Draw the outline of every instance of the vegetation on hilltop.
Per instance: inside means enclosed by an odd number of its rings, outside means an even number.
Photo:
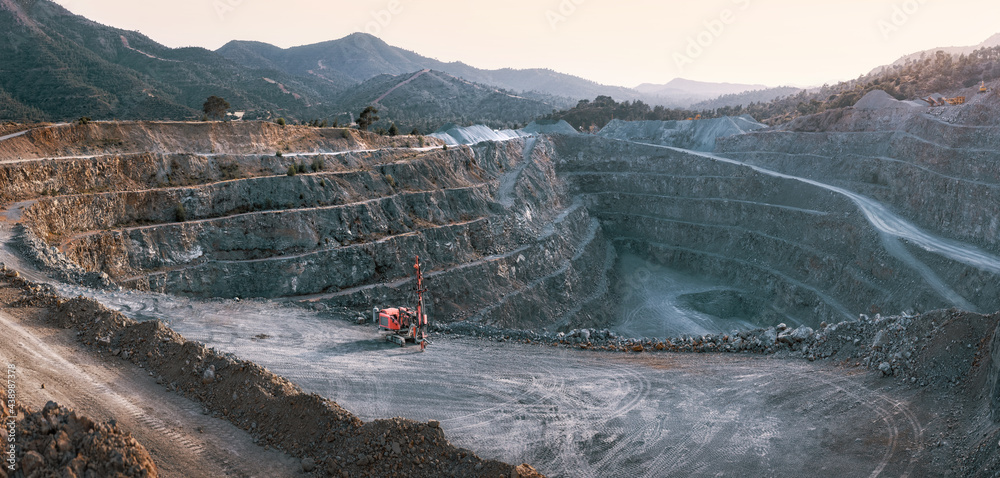
[[[654,108],[640,101],[626,101],[619,103],[606,96],[601,96],[593,101],[582,100],[573,108],[546,115],[544,119],[565,120],[576,128],[602,127],[614,118],[625,120],[676,120],[696,117],[709,118],[747,114],[762,123],[772,125],[785,123],[799,116],[814,114],[830,109],[852,106],[866,94],[877,89],[883,90],[898,99],[915,99],[977,85],[982,81],[989,81],[1000,78],[1000,46],[980,49],[968,55],[953,56],[941,51],[899,65],[889,66],[852,80],[811,90],[804,90],[766,102],[753,102],[743,105],[696,109],[671,109],[658,106]],[[703,102],[701,106],[710,106],[714,102]]]

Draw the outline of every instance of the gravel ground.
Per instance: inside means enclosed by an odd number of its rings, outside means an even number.
[[[982,383],[986,371],[979,340],[969,347],[972,337],[990,337],[997,318],[946,310],[918,317],[867,317],[814,330],[770,328],[721,335],[628,339],[598,329],[550,335],[463,325],[438,327],[425,354],[412,347],[401,348],[381,340],[373,325],[333,319],[309,310],[263,301],[190,301],[127,291],[101,294],[101,300],[132,315],[162,319],[185,336],[258,363],[312,392],[329,398],[365,420],[400,415],[420,421],[437,420],[453,443],[500,461],[530,463],[549,476],[702,476],[733,475],[800,476],[805,473],[823,476],[976,474],[971,452],[997,431],[995,423],[983,420]],[[955,341],[965,348],[943,350],[937,340]],[[983,428],[981,437],[965,433],[973,427]],[[890,363],[889,373],[879,369],[883,362]]]

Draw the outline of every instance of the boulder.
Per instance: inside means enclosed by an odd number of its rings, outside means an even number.
[[[884,375],[888,376],[892,374],[892,369],[891,365],[887,362],[881,362],[878,368]]]
[[[212,383],[215,379],[215,369],[214,365],[210,365],[203,373],[202,378],[202,383],[207,384]]]
[[[793,340],[797,342],[802,342],[807,340],[813,335],[814,331],[813,329],[807,326],[802,326],[794,330],[791,335]]]
[[[777,341],[778,337],[777,331],[774,327],[770,327],[763,332],[760,339],[762,343],[765,347],[769,347],[774,345]]]

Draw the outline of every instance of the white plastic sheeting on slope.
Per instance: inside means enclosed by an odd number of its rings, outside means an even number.
[[[464,127],[460,127],[453,124],[448,124],[428,136],[442,140],[448,145],[460,145],[464,144],[469,145],[476,144],[485,141],[503,141],[531,135],[520,130],[495,130],[483,125],[475,125]]]
[[[709,152],[715,149],[716,139],[766,128],[766,126],[756,121],[751,117],[744,115],[743,116],[696,120],[668,121],[632,121],[612,120],[598,134],[605,137],[622,140],[649,143],[666,146],[671,146],[698,151]]]
[[[459,127],[451,122],[429,136],[439,139],[450,145],[458,145],[463,144],[470,145],[485,141],[504,141],[520,137],[533,136],[539,134],[579,134],[571,125],[563,120],[556,122],[532,122],[522,129],[516,130],[505,129],[501,130],[495,130],[483,125],[474,125],[466,127]]]

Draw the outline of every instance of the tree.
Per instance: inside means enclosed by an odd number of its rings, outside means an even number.
[[[378,110],[372,106],[367,106],[361,113],[357,121],[358,127],[362,130],[367,130],[375,122],[379,120],[379,117],[377,116]]]
[[[282,117],[280,117],[274,122],[280,126],[285,126],[286,124],[286,120]]]
[[[220,97],[212,95],[207,99],[203,106],[203,110],[205,114],[218,120],[224,118],[228,109],[230,108],[230,104],[227,101]]]
[[[399,134],[399,130],[395,123],[392,123],[388,131],[389,136],[396,136]]]

